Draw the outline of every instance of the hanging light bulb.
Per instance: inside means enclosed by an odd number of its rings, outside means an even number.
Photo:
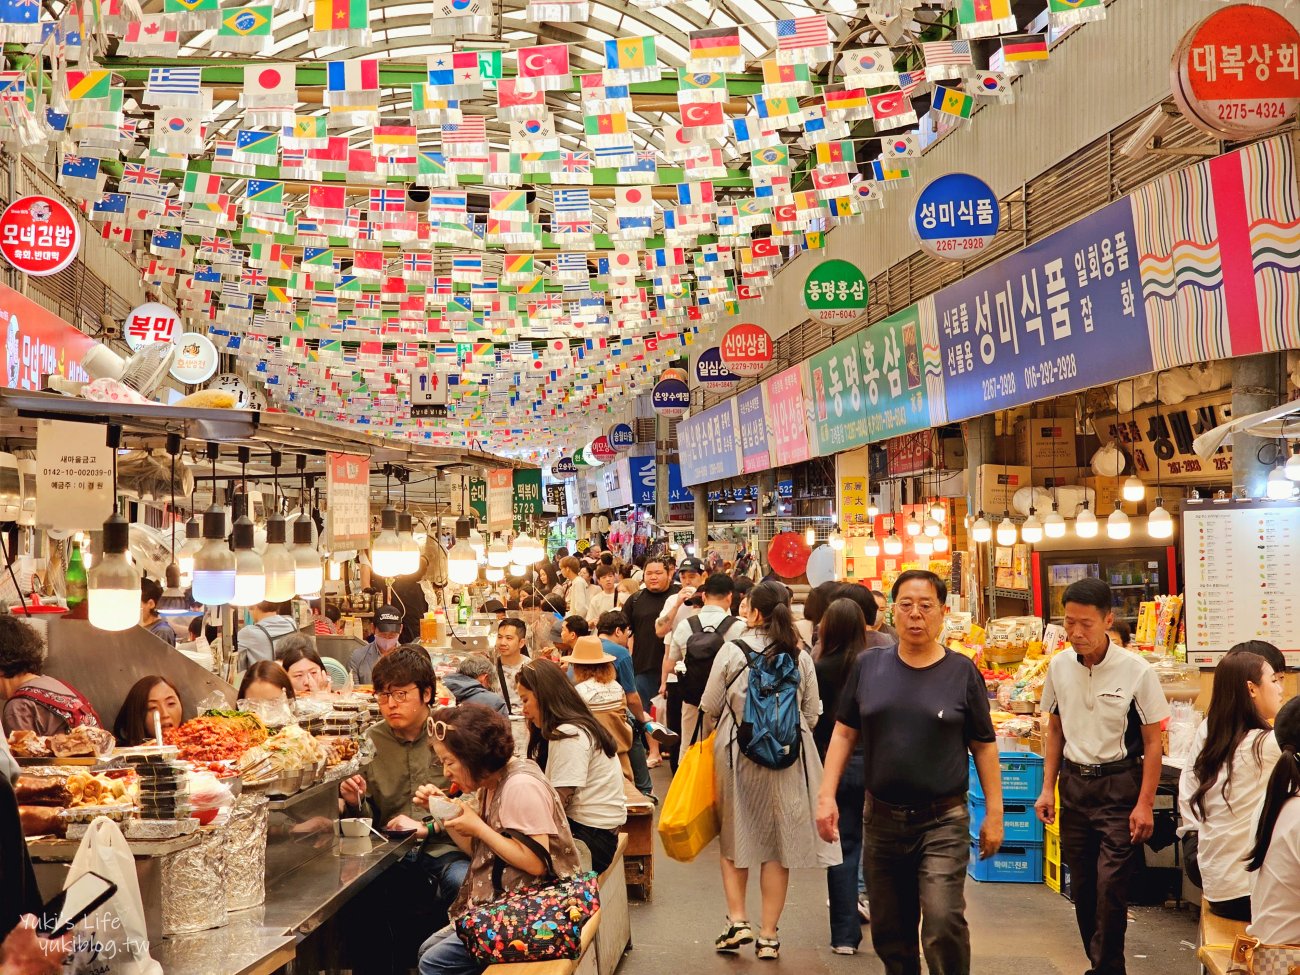
[[[398,513],[398,526],[397,535],[401,548],[402,567],[400,575],[404,576],[413,575],[419,571],[421,556],[421,550],[414,537],[414,518],[406,509]]]
[[[1174,527],[1171,515],[1163,505],[1163,499],[1157,496],[1155,508],[1149,512],[1147,520],[1147,531],[1150,537],[1158,539],[1167,539],[1173,536]]]
[[[543,559],[546,553],[541,542],[531,537],[526,530],[517,535],[511,546],[511,556],[518,565],[530,566]]]
[[[476,561],[480,564],[486,564],[486,540],[482,534],[476,527],[472,527],[467,540],[469,545],[474,553]]]
[[[1284,473],[1287,478],[1293,481],[1300,481],[1300,443],[1294,448],[1294,452],[1288,458],[1284,467]]]
[[[879,541],[872,533],[866,537],[864,544],[864,555],[869,558],[874,558],[879,556],[881,551],[881,546]]]
[[[932,519],[942,525],[946,521],[947,512],[946,508],[941,502],[935,501],[931,506],[929,514]]]
[[[388,503],[381,511],[380,531],[373,540],[370,547],[370,561],[372,569],[378,576],[389,579],[402,575],[403,555],[401,542],[397,534],[397,509]]]
[[[511,563],[509,566],[509,573],[512,577],[517,578],[524,576],[528,570],[527,566],[516,563]]]
[[[1122,500],[1116,499],[1114,511],[1108,516],[1106,529],[1107,537],[1113,540],[1122,540],[1128,538],[1132,532],[1129,517],[1122,507]]]
[[[816,535],[815,528],[810,524],[805,531],[805,541],[807,545],[812,546],[816,543]]]
[[[938,536],[942,531],[942,526],[940,522],[931,517],[927,517],[923,523],[922,528],[923,534],[932,538]]]
[[[229,604],[234,595],[236,566],[234,553],[230,551],[225,539],[225,510],[214,501],[203,515],[203,533],[204,543],[194,557],[192,592],[195,599],[204,605],[216,606]]]
[[[1085,500],[1082,508],[1075,517],[1075,532],[1078,537],[1088,539],[1094,538],[1098,535],[1099,527],[1095,516]]]
[[[1035,508],[1031,507],[1028,518],[1021,526],[1020,534],[1023,541],[1030,544],[1035,544],[1041,541],[1044,533],[1042,524],[1037,517]]]
[[[896,533],[895,529],[891,526],[889,533],[885,538],[882,546],[884,554],[890,556],[897,556],[901,554],[903,550],[903,544],[902,540]]]
[[[1122,487],[1121,492],[1122,500],[1130,502],[1135,502],[1142,501],[1145,497],[1146,491],[1146,487],[1143,481],[1134,474],[1131,474],[1125,481]]]
[[[235,567],[234,593],[230,600],[231,605],[242,607],[251,606],[266,600],[266,575],[263,561],[253,548],[255,527],[246,512],[247,495],[236,496],[238,515],[234,523],[232,533],[234,549]]]
[[[934,550],[933,540],[928,536],[923,534],[918,536],[914,539],[913,546],[914,551],[917,556],[925,558],[931,555]]]
[[[935,553],[944,553],[948,551],[950,543],[946,535],[941,534],[933,539],[933,545]]]
[[[905,524],[905,530],[907,535],[914,537],[921,533],[921,523],[917,520],[915,512],[910,514],[908,521]]]
[[[1266,497],[1271,500],[1282,500],[1289,499],[1293,494],[1295,486],[1287,476],[1283,467],[1277,466],[1269,474],[1266,481]]]
[[[87,580],[89,623],[100,629],[110,631],[122,631],[139,624],[140,573],[127,558],[130,524],[119,514],[115,512],[103,525],[103,541],[101,557],[89,572]]]
[[[455,528],[456,542],[448,554],[447,561],[448,578],[450,582],[460,585],[469,585],[478,580],[478,559],[469,541],[471,528],[468,518],[463,517],[457,519]]]
[[[1057,539],[1065,537],[1067,528],[1065,520],[1059,511],[1058,505],[1054,500],[1051,511],[1043,518],[1043,531],[1046,538]]]
[[[869,502],[867,509],[867,515],[869,519],[874,519],[880,515],[880,509],[874,500]]]
[[[502,569],[510,563],[511,557],[510,549],[498,535],[489,544],[487,550],[487,559],[489,568]]]
[[[192,513],[185,526],[185,540],[176,554],[176,561],[180,574],[182,585],[188,584],[192,576],[195,555],[202,546],[202,531],[200,523]]]
[[[984,512],[980,510],[977,518],[971,526],[971,536],[974,541],[979,544],[985,544],[992,540],[993,534],[993,529]]]
[[[505,570],[501,567],[494,567],[489,565],[484,571],[486,581],[490,583],[497,583],[503,581],[505,574]]]
[[[845,537],[837,530],[831,532],[828,538],[828,543],[832,550],[837,551],[842,551],[845,547]]]
[[[177,563],[173,562],[166,567],[165,574],[165,586],[163,594],[154,610],[161,616],[172,616],[187,615],[191,613],[190,604],[182,586],[180,569]]]
[[[278,511],[267,518],[266,527],[267,544],[262,556],[265,573],[265,599],[274,602],[284,602],[292,599],[297,591],[296,578],[296,558],[285,543],[287,536],[287,521]]]
[[[998,524],[996,531],[996,540],[998,545],[1004,547],[1014,545],[1017,539],[1017,529],[1015,523],[1010,520],[1009,512],[1004,515],[1004,519]]]
[[[294,559],[295,588],[298,594],[304,598],[318,595],[323,587],[324,577],[324,570],[319,552],[312,545],[312,534],[313,524],[308,513],[304,511],[294,520],[293,527],[294,546],[292,552]]]

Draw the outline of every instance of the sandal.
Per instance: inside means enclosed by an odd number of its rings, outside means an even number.
[[[775,938],[770,939],[761,937],[756,938],[756,954],[758,959],[763,960],[775,960],[779,958],[781,943],[779,939]]]
[[[749,922],[742,920],[733,922],[729,920],[729,928],[715,940],[715,949],[720,952],[734,952],[744,945],[752,942],[754,938]]]
[[[647,759],[647,768],[652,769],[660,767],[662,763],[662,757],[656,757],[658,758]]]

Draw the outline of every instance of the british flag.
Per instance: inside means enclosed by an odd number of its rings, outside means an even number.
[[[161,181],[161,168],[150,167],[139,163],[128,162],[124,164],[120,184],[124,186],[159,186]]]
[[[232,243],[229,238],[218,236],[202,237],[200,241],[200,250],[199,257],[208,259],[230,253],[232,249]]]
[[[561,154],[560,165],[562,174],[578,174],[589,173],[592,165],[591,155],[586,152],[580,152],[566,151]]]
[[[243,271],[240,278],[241,285],[249,288],[258,289],[265,288],[269,282],[269,276],[255,268],[251,268]]]

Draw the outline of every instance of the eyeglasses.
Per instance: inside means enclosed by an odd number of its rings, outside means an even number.
[[[406,702],[411,692],[408,690],[403,689],[394,691],[384,691],[376,692],[375,696],[378,702],[382,705],[391,699],[394,703],[401,704]]]
[[[444,741],[449,727],[446,721],[442,720],[436,720],[431,717],[427,723],[427,733],[438,741]]]
[[[895,608],[900,612],[906,614],[910,614],[914,611],[918,611],[924,614],[929,614],[936,608],[938,604],[928,601],[922,601],[918,603],[914,603],[908,599],[895,604]]]

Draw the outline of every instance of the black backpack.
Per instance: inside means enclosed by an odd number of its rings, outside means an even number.
[[[691,633],[683,650],[683,658],[687,672],[678,679],[683,702],[696,706],[700,704],[715,657],[726,641],[725,636],[737,621],[737,617],[728,615],[712,628],[705,628],[697,616],[689,617],[688,622]]]

